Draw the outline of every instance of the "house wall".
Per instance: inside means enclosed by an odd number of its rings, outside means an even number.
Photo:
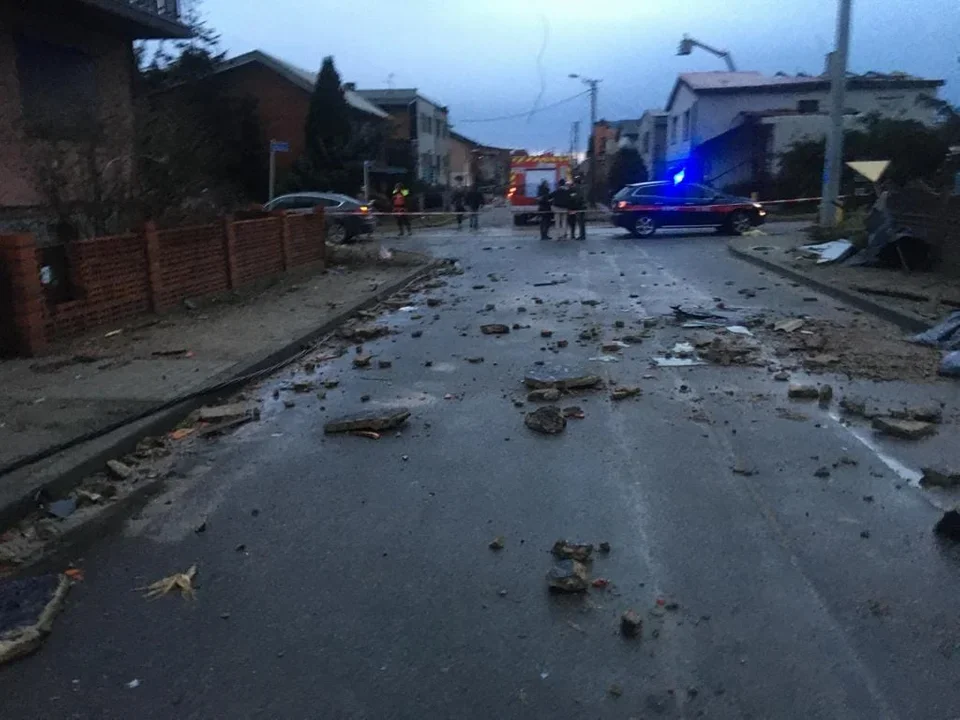
[[[447,110],[418,96],[416,102],[417,124],[417,178],[430,184],[449,185],[451,172],[450,139]]]
[[[664,168],[666,153],[666,119],[648,112],[641,117],[638,128],[638,137],[636,146],[643,160],[651,179],[661,179]]]
[[[38,188],[39,169],[58,157],[61,168],[78,168],[76,172],[63,170],[72,180],[63,193],[69,198],[82,197],[90,191],[89,175],[79,172],[80,163],[75,160],[93,146],[97,160],[97,166],[126,182],[130,181],[134,121],[131,90],[134,68],[132,44],[129,38],[107,34],[66,13],[55,16],[38,17],[21,4],[6,3],[0,9],[0,228],[16,228],[24,210],[48,204],[48,196]],[[96,96],[95,117],[100,132],[97,139],[64,139],[51,135],[39,137],[23,114],[16,39],[18,35],[77,50],[92,58]]]
[[[262,139],[264,154],[269,152],[269,140],[274,139],[289,142],[290,152],[276,154],[277,184],[282,187],[283,181],[305,149],[305,127],[310,101],[310,94],[260,63],[250,63],[216,75],[215,82],[220,83],[225,93],[233,97],[253,97],[257,102],[257,115],[264,135]]]
[[[450,167],[451,183],[455,185],[457,175],[462,176],[462,184],[465,186],[471,186],[473,181],[472,154],[471,150],[473,146],[455,137],[451,136],[449,146]]]

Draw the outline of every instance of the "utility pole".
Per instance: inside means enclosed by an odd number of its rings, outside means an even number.
[[[844,108],[851,11],[852,0],[839,0],[836,31],[835,49],[830,58],[831,91],[830,96],[830,128],[827,136],[822,188],[822,197],[819,212],[819,225],[824,226],[832,226],[836,224],[838,206],[837,202],[843,165],[844,117]]]
[[[573,121],[571,129],[571,137],[570,150],[569,154],[573,157],[578,150],[579,144],[579,135],[580,121]]]
[[[597,120],[597,105],[598,85],[601,80],[583,77],[578,74],[572,73],[568,76],[573,79],[581,79],[582,82],[589,87],[590,99],[590,126],[588,134],[588,151],[589,161],[587,171],[587,186],[586,195],[588,203],[592,203],[596,160],[595,154],[590,146],[593,141],[594,130]]]

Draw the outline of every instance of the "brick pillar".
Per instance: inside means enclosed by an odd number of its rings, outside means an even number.
[[[272,214],[278,219],[281,224],[281,249],[282,267],[284,271],[288,271],[291,267],[292,253],[288,215],[282,211],[278,211]]]
[[[153,221],[149,221],[144,224],[143,234],[145,245],[147,265],[149,300],[151,312],[157,313],[161,311],[162,278],[160,270],[160,255],[159,240],[156,225]]]
[[[235,246],[236,246],[236,240],[234,224],[234,219],[232,215],[224,215],[223,221],[224,255],[227,268],[227,285],[229,289],[233,289],[237,287],[237,273]]]
[[[314,207],[314,219],[319,236],[320,254],[320,261],[322,269],[326,267],[326,232],[325,211],[324,207],[319,205]]]
[[[14,352],[23,355],[31,356],[41,353],[47,346],[44,317],[44,295],[37,258],[35,238],[32,234],[0,235],[0,257],[4,262],[7,287],[2,292],[10,307],[0,309],[0,316],[6,316],[3,321],[6,325],[5,332]]]

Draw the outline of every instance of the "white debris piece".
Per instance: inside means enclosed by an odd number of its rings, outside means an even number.
[[[855,252],[856,248],[849,240],[844,239],[840,239],[813,245],[807,245],[800,248],[801,252],[810,256],[817,257],[817,264],[825,264],[840,261]]]

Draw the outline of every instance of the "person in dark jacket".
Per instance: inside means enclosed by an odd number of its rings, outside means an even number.
[[[538,215],[540,231],[540,240],[551,240],[549,233],[553,215],[552,208],[552,194],[548,183],[545,179],[541,183],[538,189],[537,199],[538,205]]]
[[[586,209],[586,202],[585,191],[579,177],[576,177],[570,188],[569,195],[569,206],[568,222],[570,229],[570,238],[582,241],[586,239],[585,223]]]
[[[479,230],[479,210],[483,207],[484,203],[483,195],[474,184],[466,194],[466,204],[470,211],[470,229]]]
[[[462,180],[458,175],[457,182],[457,186],[454,191],[452,197],[452,204],[456,214],[457,228],[459,232],[462,228],[463,215],[465,211],[465,192],[462,186]]]
[[[552,207],[557,230],[560,234],[562,238],[566,236],[566,220],[568,212],[569,198],[569,192],[564,178],[560,178],[557,183],[557,187],[552,196]]]

